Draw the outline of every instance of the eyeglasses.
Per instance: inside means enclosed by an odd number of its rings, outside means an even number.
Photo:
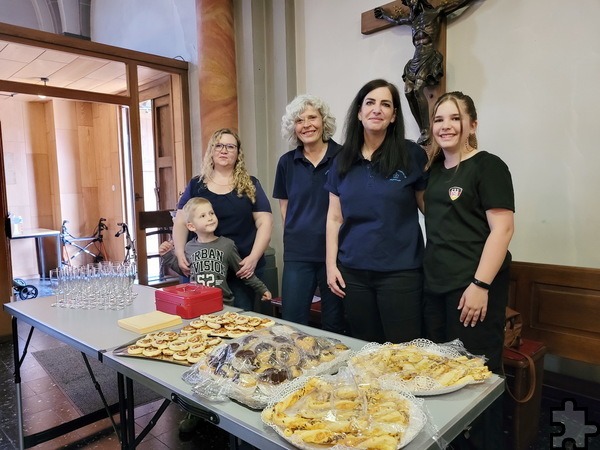
[[[214,145],[214,149],[218,152],[225,150],[230,153],[231,153],[235,152],[238,148],[238,146],[234,144],[225,144],[219,143]]]

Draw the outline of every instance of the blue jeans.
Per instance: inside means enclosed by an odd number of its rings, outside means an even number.
[[[233,306],[248,311],[254,311],[255,301],[258,294],[250,287],[244,283],[244,281],[236,277],[234,273],[228,275],[227,282],[234,296],[234,302]],[[262,280],[264,273],[264,267],[257,268],[255,270],[255,275]]]
[[[310,309],[313,297],[318,285],[321,298],[321,323],[322,329],[342,334],[346,331],[343,305],[342,300],[331,292],[327,285],[325,262],[309,262],[287,261],[284,264],[282,279],[282,318],[296,323],[309,325]]]
[[[421,269],[389,272],[383,272],[351,269],[338,265],[340,271],[346,284],[343,302],[350,328],[351,335],[356,338],[368,341],[381,343],[390,342],[395,343],[406,342],[423,336],[422,324],[423,320],[422,300],[423,288],[423,275]]]

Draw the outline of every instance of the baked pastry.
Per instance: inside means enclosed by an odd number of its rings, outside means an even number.
[[[205,335],[199,332],[197,328],[187,326],[178,331],[168,330],[151,333],[137,340],[134,344],[115,350],[115,353],[118,354],[163,360],[191,365],[198,361],[205,352],[209,351],[222,342],[222,338]]]
[[[383,388],[376,384],[353,384],[342,377],[331,377],[327,379],[312,377],[304,384],[264,410],[262,414],[263,421],[272,426],[283,436],[296,446],[307,446],[330,447],[335,445],[344,448],[395,450],[406,443],[405,434],[410,429],[411,440],[424,424],[425,416],[406,395],[394,390]]]
[[[392,375],[405,383],[412,392],[433,390],[455,386],[460,386],[475,382],[482,381],[490,377],[491,373],[485,364],[482,358],[472,356],[459,352],[453,347],[445,347],[423,339],[403,344],[387,344],[361,352],[352,358],[349,363],[357,375],[366,380],[371,380],[387,374]]]
[[[260,329],[207,352],[185,379],[191,384],[195,384],[195,391],[204,391],[212,400],[218,391],[218,396],[227,396],[254,408],[263,408],[277,387],[302,375],[319,373],[334,370],[349,352],[348,348],[337,340],[312,336],[287,325],[275,325],[266,329]],[[249,319],[246,326],[250,326],[253,319]]]
[[[127,347],[127,350],[128,354],[133,355],[138,355],[142,354],[144,348],[137,345],[131,345]]]

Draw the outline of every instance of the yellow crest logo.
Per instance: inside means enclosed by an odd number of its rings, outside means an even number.
[[[451,187],[449,190],[449,195],[451,200],[454,201],[459,198],[462,193],[463,189],[460,187]]]

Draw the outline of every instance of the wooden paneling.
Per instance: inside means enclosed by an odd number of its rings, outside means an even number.
[[[524,337],[544,342],[550,354],[593,364],[600,364],[600,278],[600,269],[574,267],[517,262],[511,264],[511,287],[509,303],[522,314],[524,322]]]

